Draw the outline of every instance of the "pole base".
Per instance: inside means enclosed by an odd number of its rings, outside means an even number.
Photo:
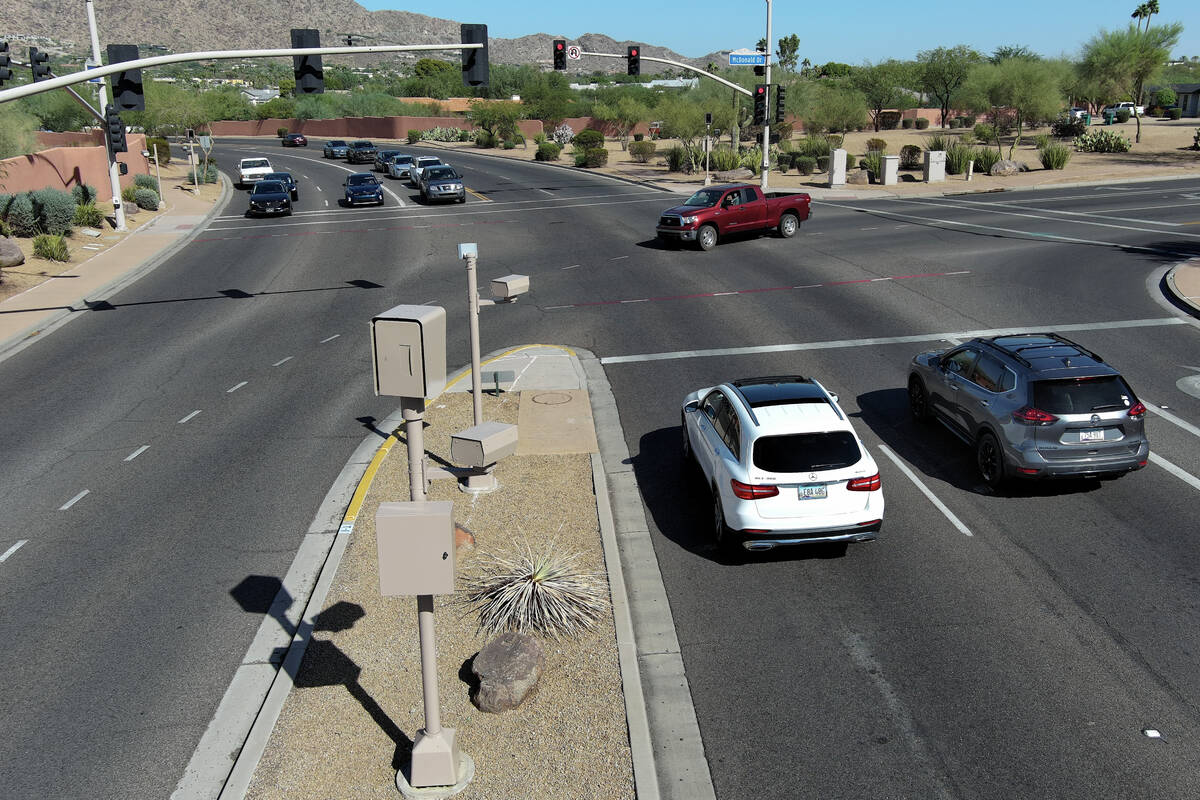
[[[474,763],[470,756],[458,750],[454,729],[444,728],[439,735],[430,736],[422,729],[416,734],[407,773],[403,766],[396,774],[396,786],[405,798],[447,798],[462,792],[474,777]]]
[[[499,488],[499,484],[490,467],[485,471],[468,474],[460,478],[459,483],[460,490],[469,494],[480,494],[493,492]]]

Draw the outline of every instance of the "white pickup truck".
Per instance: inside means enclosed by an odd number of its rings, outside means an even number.
[[[275,171],[267,158],[263,157],[240,159],[238,166],[238,182],[240,188],[258,182],[266,175]]]
[[[1144,116],[1146,107],[1137,105],[1132,102],[1127,101],[1105,106],[1102,113],[1111,111],[1115,113],[1122,109],[1127,110],[1131,116]]]

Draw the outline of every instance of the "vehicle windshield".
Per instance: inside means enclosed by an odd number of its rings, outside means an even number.
[[[356,148],[369,147],[373,147],[372,142],[364,140],[360,140],[354,142],[351,146]]]
[[[267,194],[277,194],[284,193],[285,189],[283,183],[279,181],[261,181],[252,188],[252,194],[256,195]]]
[[[432,179],[450,179],[457,178],[458,176],[454,169],[449,167],[444,167],[440,168],[431,168],[428,172],[429,177]]]
[[[335,140],[328,142],[329,146],[334,147],[339,147],[346,146],[346,142],[343,140]]]
[[[1137,401],[1132,391],[1119,375],[1088,378],[1040,381],[1033,383],[1033,406],[1050,414],[1079,414],[1127,409]]]
[[[439,158],[435,157],[419,157],[415,163],[419,166],[426,167],[442,163]]]
[[[361,174],[350,175],[348,179],[348,185],[353,186],[362,186],[373,185],[377,183],[377,182],[373,175]]]
[[[269,173],[263,177],[264,180],[277,181],[287,183],[292,181],[292,176],[288,173]]]
[[[761,437],[755,441],[753,451],[753,464],[760,469],[776,473],[794,473],[845,468],[857,463],[862,456],[854,435],[848,431],[824,432]]]
[[[696,192],[684,202],[683,206],[708,207],[712,207],[716,205],[724,193],[724,189],[705,189]]]
[[[265,159],[248,159],[241,162],[242,168],[249,168],[270,167],[269,160]]]
[[[398,155],[393,158],[393,163],[402,165],[411,163],[413,161],[413,157],[408,155]]]

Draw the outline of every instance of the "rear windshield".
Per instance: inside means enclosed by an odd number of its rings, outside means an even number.
[[[790,473],[843,468],[857,463],[862,457],[855,437],[848,431],[825,432],[761,437],[754,442],[753,462],[756,467],[766,471],[778,473]]]
[[[1093,378],[1039,381],[1033,384],[1033,405],[1037,408],[1052,414],[1074,414],[1118,410],[1131,407],[1137,400],[1132,391],[1120,376],[1106,376]]]
[[[270,165],[268,159],[248,159],[241,162],[242,168],[250,168],[269,167]]]
[[[254,186],[251,193],[256,195],[263,194],[275,194],[284,193],[285,189],[282,183],[278,181],[261,181]]]

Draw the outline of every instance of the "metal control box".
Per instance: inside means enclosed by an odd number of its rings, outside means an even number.
[[[504,300],[512,299],[528,292],[530,285],[529,276],[513,274],[491,280],[491,290],[493,298]]]
[[[446,313],[444,308],[436,306],[398,305],[372,318],[372,343],[375,391],[377,395],[432,399],[439,395],[446,385]]]
[[[518,428],[514,425],[491,421],[482,423],[452,435],[451,440],[451,461],[455,464],[477,467],[488,466],[515,452],[518,442]]]
[[[376,515],[376,528],[380,591],[382,596],[408,596],[452,594],[454,590],[455,554],[453,503],[449,501],[426,501],[422,502],[381,502]]]

